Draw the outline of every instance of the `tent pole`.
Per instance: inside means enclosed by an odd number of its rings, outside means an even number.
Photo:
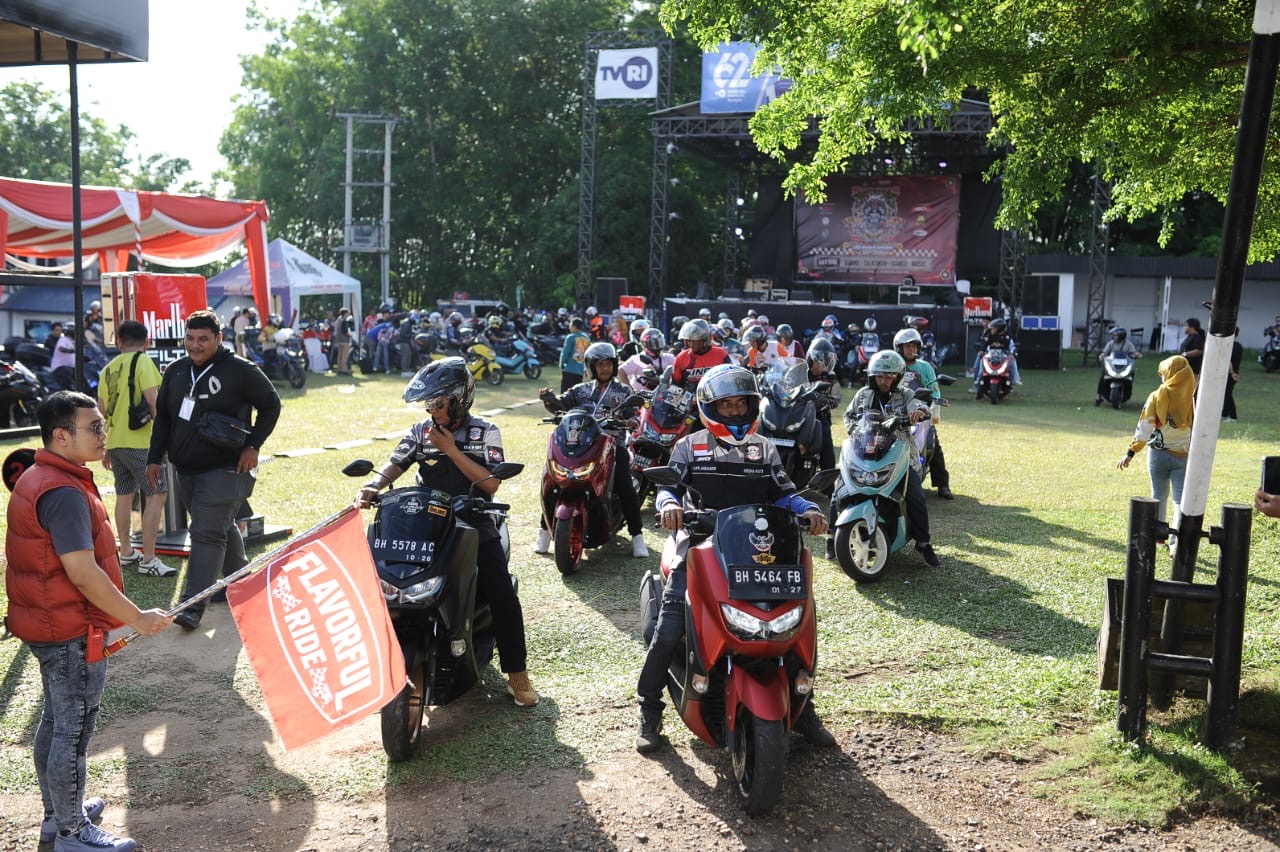
[[[67,40],[70,99],[71,171],[73,258],[73,287],[74,324],[76,335],[73,368],[75,377],[74,387],[83,393],[89,390],[84,368],[85,360],[85,342],[82,243],[81,174],[77,63],[79,43]]]

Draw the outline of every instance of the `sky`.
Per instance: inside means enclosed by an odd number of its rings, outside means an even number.
[[[126,124],[135,135],[129,154],[147,156],[158,153],[189,159],[193,169],[189,176],[209,186],[214,171],[227,165],[217,150],[218,141],[230,121],[241,79],[240,56],[260,53],[268,38],[262,31],[247,32],[245,11],[250,0],[215,0],[209,3],[186,0],[149,0],[149,62],[78,65],[80,111],[102,119],[113,127]],[[0,86],[22,79],[33,80],[60,95],[69,96],[69,77],[66,65],[43,68],[0,68]],[[299,0],[258,0],[258,6],[271,17],[294,18]]]

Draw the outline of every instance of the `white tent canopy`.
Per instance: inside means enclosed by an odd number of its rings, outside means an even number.
[[[290,324],[302,296],[323,295],[341,295],[343,304],[351,309],[358,328],[362,316],[361,285],[357,279],[329,266],[280,237],[267,244],[268,287],[272,302],[279,301],[280,313]],[[207,293],[211,305],[216,305],[219,301],[243,299],[244,304],[252,304],[252,290],[247,259],[211,278],[207,283]]]

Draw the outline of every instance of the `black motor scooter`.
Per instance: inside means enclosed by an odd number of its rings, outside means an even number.
[[[443,491],[417,486],[392,489],[379,495],[375,517],[367,533],[379,580],[405,661],[409,682],[381,711],[381,732],[384,749],[392,761],[409,760],[417,746],[427,706],[444,706],[466,693],[478,681],[496,646],[489,603],[477,600],[479,535],[476,529],[458,517],[460,512],[479,511],[494,513],[501,530],[509,506],[475,496],[475,482],[467,495],[451,496]],[[490,477],[505,481],[522,472],[524,464],[507,462],[497,465]],[[342,468],[345,475],[356,477],[366,476],[375,468],[371,460],[359,459]]]
[[[0,428],[27,427],[38,425],[36,410],[46,394],[46,390],[34,371],[19,361],[0,360]]]
[[[760,412],[760,434],[772,441],[777,449],[785,470],[797,488],[804,489],[817,469],[823,437],[818,431],[826,425],[818,420],[819,406],[827,405],[825,391],[829,385],[825,382],[809,382],[807,362],[801,361],[789,366],[771,367],[761,379],[763,393]]]

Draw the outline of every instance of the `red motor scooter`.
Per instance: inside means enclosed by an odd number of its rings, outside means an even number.
[[[693,538],[703,540],[687,549],[687,605],[684,644],[669,666],[667,690],[685,725],[704,742],[730,751],[736,792],[749,814],[765,814],[775,805],[781,793],[789,734],[812,690],[817,656],[816,612],[813,593],[811,552],[804,546],[800,519],[791,512],[773,505],[745,505],[721,510],[685,510],[684,523]],[[652,641],[665,581],[679,556],[676,536],[668,539],[661,556],[662,576],[647,573],[641,587],[641,628],[647,642]],[[657,485],[679,485],[680,473],[669,467],[646,469],[646,476]],[[820,491],[833,483],[839,471],[827,470],[816,473],[809,487]],[[685,486],[699,506],[701,501],[695,490]]]
[[[1012,387],[1012,371],[1013,355],[1001,347],[994,346],[987,349],[980,360],[976,400],[981,401],[984,395],[988,396],[993,404],[997,404],[1000,400],[1008,395]]]
[[[670,383],[672,369],[668,367],[654,390],[650,393],[642,391],[640,396],[647,396],[638,418],[639,422],[631,433],[629,445],[631,456],[631,476],[639,502],[643,504],[653,487],[643,473],[646,468],[666,465],[675,442],[689,432],[696,420],[692,413],[693,394]]]
[[[627,421],[592,413],[584,409],[572,409],[541,421],[557,425],[548,438],[547,465],[544,472],[541,495],[544,518],[553,535],[555,565],[563,575],[577,573],[584,549],[601,547],[611,541],[624,522],[620,502],[612,486],[616,455],[616,438],[606,430],[626,430]],[[633,395],[618,408],[635,405],[641,400]]]

